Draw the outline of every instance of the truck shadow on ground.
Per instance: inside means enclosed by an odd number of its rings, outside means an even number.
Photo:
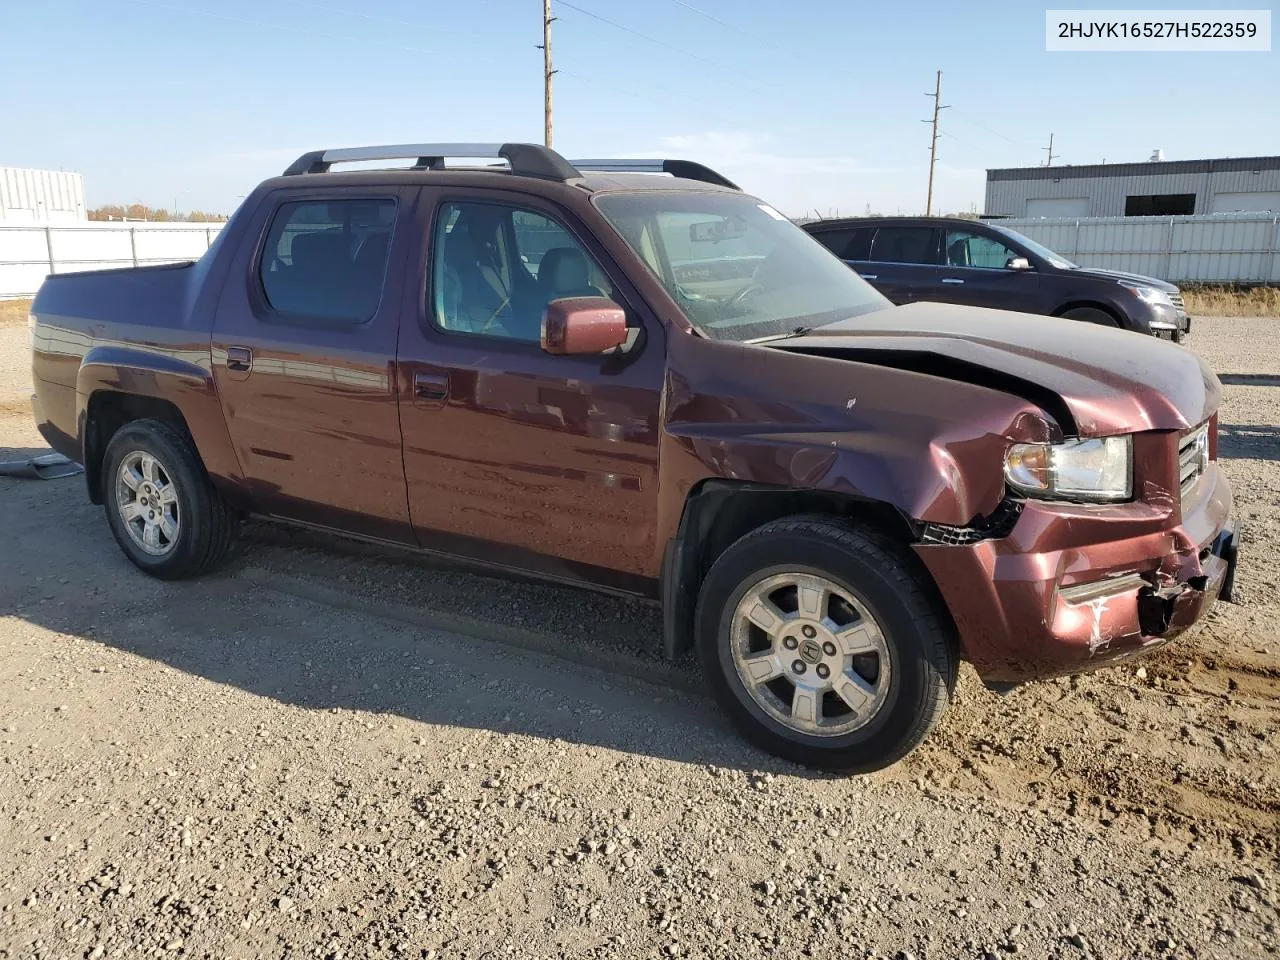
[[[1219,456],[1224,458],[1280,461],[1280,425],[1221,424],[1219,428]]]
[[[419,625],[269,587],[272,570],[256,564],[252,550],[223,573],[192,581],[167,583],[145,576],[125,560],[109,534],[100,509],[85,503],[82,477],[52,482],[0,480],[0,510],[23,519],[11,526],[0,562],[0,612],[59,633],[79,636],[209,681],[306,710],[347,710],[398,716],[423,726],[412,735],[430,739],[432,725],[558,740],[682,762],[820,776],[757,751],[735,733],[709,696],[575,662],[573,648],[556,657],[492,640]],[[617,618],[631,617],[635,605],[589,597],[591,610],[607,612],[596,629],[609,632],[608,610]],[[449,576],[474,577],[469,589],[490,592],[501,603],[500,580],[448,570]],[[548,602],[564,603],[578,591],[549,587]],[[412,576],[434,576],[429,562],[408,564]],[[54,528],[38,519],[50,509],[61,519]],[[688,661],[667,670],[696,671]],[[343,590],[341,577],[328,586]]]

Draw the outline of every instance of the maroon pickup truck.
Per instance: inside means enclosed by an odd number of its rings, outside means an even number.
[[[895,762],[922,741],[949,702],[961,658],[993,687],[1089,669],[1159,648],[1230,596],[1237,544],[1230,491],[1216,461],[1219,381],[1192,352],[1128,332],[972,307],[926,303],[895,307],[784,216],[706,167],[689,161],[569,161],[538,145],[425,144],[311,152],[251,194],[198,263],[50,276],[32,306],[36,422],[51,446],[79,462],[121,548],[141,570],[166,579],[202,574],[225,560],[242,517],[256,514],[661,602],[667,655],[697,647],[713,690],[739,728],[764,748],[804,764],[863,772]],[[411,166],[330,172],[335,163],[400,159]]]

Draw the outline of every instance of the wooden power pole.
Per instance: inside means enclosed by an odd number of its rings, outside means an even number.
[[[1053,147],[1054,135],[1052,132],[1050,135],[1048,147],[1043,149],[1047,152],[1046,166],[1051,166],[1053,161],[1058,156],[1053,153]]]
[[[934,99],[934,107],[932,120],[923,122],[931,122],[932,128],[926,209],[926,215],[930,215],[932,210],[932,203],[934,176],[937,157],[936,149],[939,135],[939,129],[938,124],[940,111],[947,108],[947,105],[941,105],[941,70],[937,70],[935,91],[931,94],[924,94]]]
[[[553,76],[555,72],[552,66],[552,49],[551,26],[554,19],[551,12],[551,0],[543,0],[543,42],[540,48],[544,53],[544,134],[545,146],[552,148],[553,132]]]

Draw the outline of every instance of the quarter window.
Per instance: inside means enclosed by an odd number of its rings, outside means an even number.
[[[847,261],[867,261],[870,257],[870,246],[874,228],[862,227],[829,230],[815,233],[814,237],[836,256]]]
[[[282,203],[271,224],[259,269],[263,291],[270,306],[279,313],[326,320],[361,322],[373,317],[381,297],[395,216],[395,201],[387,199],[319,201]]]
[[[535,211],[495,204],[446,202],[437,218],[433,248],[432,312],[437,325],[445,330],[537,343],[540,339],[543,314],[549,301],[571,297],[613,297],[613,287],[596,262],[561,224]]]

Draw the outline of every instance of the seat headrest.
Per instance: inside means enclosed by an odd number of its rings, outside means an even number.
[[[544,255],[539,266],[539,279],[550,291],[577,291],[589,286],[589,268],[587,260],[582,251],[576,248],[559,247],[548,250]]]

